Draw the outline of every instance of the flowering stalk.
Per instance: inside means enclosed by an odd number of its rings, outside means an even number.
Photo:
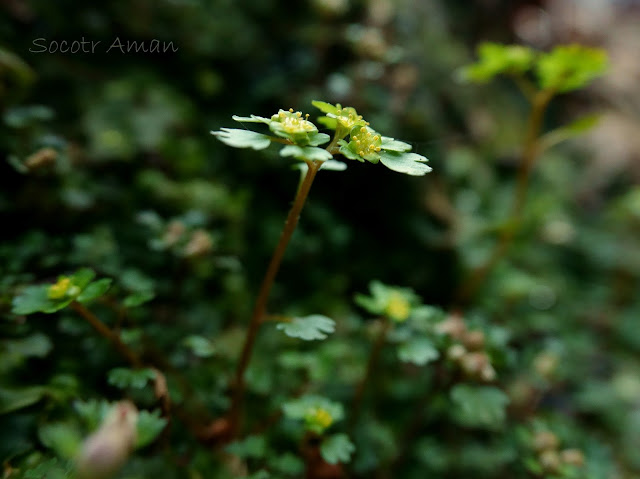
[[[234,378],[232,403],[229,416],[232,437],[236,436],[239,431],[243,400],[246,387],[245,378],[245,373],[250,361],[254,347],[259,327],[265,315],[268,298],[287,246],[296,227],[302,210],[309,193],[311,186],[322,163],[317,161],[306,161],[308,168],[307,172],[297,193],[288,215],[278,243],[275,249],[262,282],[256,301],[249,325],[249,327],[237,366]]]
[[[308,120],[309,116],[293,110],[281,110],[270,117],[252,115],[248,117],[233,116],[233,120],[244,123],[255,123],[267,125],[271,135],[244,129],[223,128],[211,133],[224,143],[235,148],[267,149],[272,143],[285,144],[280,150],[280,156],[293,158],[306,164],[302,169],[304,176],[299,186],[285,225],[262,282],[234,376],[232,400],[228,416],[219,423],[223,435],[232,439],[239,434],[245,388],[245,374],[251,358],[260,324],[264,321],[268,297],[288,243],[295,229],[301,212],[316,174],[324,164],[325,169],[342,170],[347,167],[333,160],[334,156],[341,155],[347,159],[362,162],[381,163],[391,170],[415,176],[421,176],[432,170],[426,164],[427,158],[412,152],[409,144],[383,136],[375,131],[354,108],[314,101],[313,105],[327,115],[317,119],[335,134],[326,148],[319,147],[330,141],[330,135],[318,131],[317,126]]]
[[[517,183],[509,220],[488,260],[482,265],[473,271],[459,289],[457,295],[457,303],[464,303],[471,299],[493,268],[507,252],[518,229],[526,197],[530,175],[540,150],[540,133],[545,110],[556,91],[550,90],[540,90],[532,100],[532,109],[529,117],[522,158],[518,172]]]

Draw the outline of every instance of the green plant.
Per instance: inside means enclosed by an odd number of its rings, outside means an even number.
[[[485,264],[475,269],[460,287],[458,293],[458,298],[462,303],[475,294],[489,272],[506,253],[518,229],[525,203],[530,176],[537,159],[546,149],[568,138],[582,134],[596,123],[598,117],[590,116],[579,119],[570,125],[561,127],[541,135],[545,112],[550,102],[556,95],[585,87],[594,79],[604,74],[607,68],[607,55],[602,49],[584,47],[578,44],[557,47],[549,52],[538,52],[523,46],[510,46],[491,43],[484,43],[478,47],[479,61],[464,68],[458,73],[463,80],[479,83],[484,83],[499,75],[503,74],[513,78],[522,91],[531,106],[523,144],[516,185],[512,202],[510,216],[506,222],[497,244]],[[536,77],[532,80],[530,74]]]
[[[281,110],[271,117],[232,117],[258,130],[224,128],[213,133],[224,145],[249,150],[275,150],[301,173],[295,197],[246,322],[247,303],[251,301],[239,252],[225,244],[225,234],[233,235],[246,204],[228,189],[191,181],[171,180],[159,170],[143,171],[137,188],[181,207],[166,212],[138,211],[135,232],[125,240],[146,246],[122,257],[114,240],[100,227],[78,235],[74,243],[75,260],[51,260],[45,274],[30,266],[48,240],[36,235],[24,238],[24,257],[1,251],[16,275],[6,277],[11,337],[1,343],[8,383],[0,388],[0,415],[15,440],[6,454],[6,477],[222,477],[424,477],[485,477],[606,478],[596,463],[610,464],[596,455],[603,450],[596,439],[580,437],[589,428],[554,406],[554,400],[571,412],[577,409],[557,376],[568,351],[588,349],[588,341],[574,329],[539,346],[550,320],[521,304],[523,298],[537,306],[549,304],[549,294],[526,277],[501,272],[528,219],[527,196],[534,167],[547,148],[592,126],[592,117],[542,133],[546,108],[556,95],[584,87],[604,71],[606,61],[603,52],[578,46],[561,47],[544,54],[521,46],[482,45],[479,62],[460,71],[464,79],[483,83],[502,73],[514,78],[531,105],[507,217],[496,229],[497,240],[481,263],[461,283],[454,303],[423,301],[431,292],[372,280],[368,291],[348,298],[331,299],[331,279],[321,278],[319,287],[274,312],[268,307],[286,251],[306,241],[291,241],[317,174],[322,170],[344,171],[350,160],[374,164],[415,177],[431,172],[425,157],[410,151],[412,145],[380,134],[352,108],[316,101],[312,102],[324,115],[314,122],[301,112]],[[631,373],[615,376],[620,401],[634,402],[638,386]],[[581,391],[580,402],[594,409],[617,402],[597,389]],[[34,374],[28,364],[56,355],[54,374]],[[619,203],[617,214],[638,219],[635,193]],[[188,209],[201,201],[210,208],[220,230],[213,231],[203,214]],[[314,274],[298,251],[297,275]],[[508,289],[492,290],[491,277],[506,278]],[[129,267],[134,260],[150,264]],[[477,295],[484,286],[491,294]]]
[[[245,387],[245,373],[250,361],[258,330],[266,311],[268,297],[288,243],[295,229],[301,212],[317,172],[323,168],[343,168],[333,161],[334,155],[342,155],[348,159],[375,164],[379,162],[395,171],[420,176],[432,170],[424,164],[428,160],[424,157],[408,151],[412,148],[409,144],[383,136],[372,128],[354,108],[314,101],[314,105],[327,115],[319,120],[328,128],[334,131],[332,140],[324,149],[318,146],[329,142],[331,136],[318,132],[317,126],[307,119],[310,117],[292,109],[288,111],[281,110],[269,118],[256,116],[244,117],[233,116],[236,121],[266,124],[275,136],[239,129],[224,128],[218,132],[213,132],[221,141],[233,147],[260,150],[269,147],[271,143],[286,144],[280,150],[280,156],[290,157],[303,162],[303,176],[282,232],[261,285],[235,375],[234,394],[229,418],[232,437],[236,435]],[[308,324],[302,328],[312,328],[311,322],[317,323],[318,318],[310,317],[302,320],[296,320],[296,324]],[[297,335],[303,339],[315,339],[318,333],[314,336]],[[291,326],[284,331],[291,335]]]

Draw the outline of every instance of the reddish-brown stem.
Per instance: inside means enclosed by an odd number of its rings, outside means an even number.
[[[517,182],[510,216],[491,254],[485,263],[473,271],[461,285],[456,295],[456,305],[462,305],[471,299],[485,280],[489,273],[506,253],[517,231],[525,202],[531,172],[538,156],[539,148],[539,137],[545,112],[548,104],[554,94],[554,90],[543,90],[536,93],[532,100],[532,108],[527,127],[521,163],[518,171]]]
[[[239,434],[243,400],[246,387],[245,380],[245,373],[251,359],[258,331],[266,311],[268,298],[287,246],[296,227],[302,210],[317,172],[321,168],[322,162],[307,161],[308,170],[297,192],[292,206],[288,215],[278,243],[276,247],[261,284],[249,325],[245,340],[236,369],[234,378],[232,402],[228,416],[231,430],[231,437],[235,437]]]
[[[136,353],[124,344],[120,339],[119,335],[113,331],[107,326],[96,316],[82,304],[74,300],[69,306],[80,315],[84,319],[101,335],[112,342],[117,351],[133,366],[137,368],[142,366],[142,362]]]
[[[386,340],[387,334],[390,328],[391,324],[390,320],[386,318],[382,318],[382,325],[380,330],[378,333],[369,355],[366,368],[365,373],[358,385],[354,394],[354,399],[351,411],[350,423],[354,426],[360,411],[362,402],[366,388],[370,380],[383,346]]]

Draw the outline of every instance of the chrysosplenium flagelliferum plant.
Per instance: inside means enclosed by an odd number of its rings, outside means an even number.
[[[529,418],[507,431],[507,406],[518,394],[507,394],[496,384],[504,370],[516,361],[507,329],[455,309],[451,313],[423,303],[414,290],[371,280],[369,294],[356,294],[355,303],[370,316],[366,322],[346,316],[340,324],[325,315],[267,314],[268,298],[281,263],[318,170],[344,170],[347,160],[377,164],[416,177],[431,171],[426,158],[410,151],[410,144],[382,135],[353,108],[316,101],[312,104],[324,114],[317,121],[323,131],[302,112],[284,109],[269,117],[232,117],[238,122],[255,126],[255,131],[240,127],[211,132],[222,142],[232,147],[262,150],[276,145],[281,156],[298,163],[303,176],[259,290],[248,326],[238,337],[219,331],[220,341],[195,334],[184,337],[179,346],[197,358],[207,385],[205,405],[192,398],[190,389],[171,361],[185,357],[184,350],[158,359],[145,349],[140,325],[136,334],[121,328],[124,317],[153,299],[154,292],[142,288],[124,297],[110,278],[95,279],[95,272],[86,267],[54,281],[26,286],[12,299],[12,313],[18,317],[37,313],[54,314],[69,308],[109,342],[128,366],[110,369],[106,382],[128,398],[114,402],[92,399],[74,402],[75,417],[61,421],[46,420],[37,428],[40,443],[55,453],[45,460],[37,456],[35,475],[18,476],[7,470],[8,477],[112,478],[136,450],[158,442],[176,464],[190,463],[189,477],[204,477],[200,470],[215,470],[214,478],[249,477],[256,479],[274,477],[343,478],[349,467],[361,476],[375,470],[392,478],[410,455],[437,477],[452,477],[463,454],[473,470],[502,472],[505,477],[583,478],[584,455],[536,414],[537,402],[513,410]],[[554,96],[584,86],[604,71],[606,57],[598,50],[568,45],[543,54],[524,47],[486,44],[480,48],[480,61],[461,70],[463,79],[483,83],[502,73],[516,79],[532,105],[519,171],[511,223],[516,224],[522,212],[529,175],[537,157],[545,148],[584,129],[584,121],[540,135],[545,109]],[[0,391],[0,413],[19,411],[49,397],[61,396],[62,386],[51,385],[19,391]],[[504,254],[516,228],[507,228],[487,264],[471,274],[460,295],[460,304],[465,307],[495,262]],[[271,349],[265,365],[251,363],[261,328],[266,323],[277,323],[262,334],[277,336],[277,355]],[[212,248],[212,239],[197,229],[180,256],[196,256]],[[536,361],[541,391],[547,388],[555,368],[552,361]],[[116,311],[115,325],[101,319],[90,309],[101,300]],[[212,378],[208,359],[236,369],[230,375]],[[183,231],[168,225],[162,248],[175,246]],[[228,341],[233,349],[228,362],[215,357]],[[308,347],[303,343],[326,340],[334,333],[341,333],[335,340]],[[171,445],[174,432],[183,433],[183,443]],[[453,438],[454,447],[448,448],[458,425],[464,439]],[[152,407],[152,412],[134,405],[132,398]],[[16,343],[12,351],[29,350],[27,343]],[[281,384],[269,374],[287,376]],[[386,422],[389,407],[394,420]],[[444,435],[434,431],[455,431]]]
[[[293,232],[315,176],[320,169],[342,170],[345,165],[332,159],[338,155],[361,162],[380,163],[392,170],[419,177],[431,171],[424,156],[409,152],[412,147],[408,144],[382,135],[374,130],[367,121],[352,108],[314,100],[312,104],[326,114],[318,121],[333,132],[333,138],[327,134],[319,132],[317,126],[309,120],[309,115],[292,109],[282,110],[268,118],[252,115],[248,117],[233,116],[237,122],[265,124],[273,135],[242,129],[223,128],[218,132],[211,132],[223,142],[233,147],[260,150],[267,148],[273,143],[286,145],[280,149],[280,155],[304,162],[303,178],[261,286],[236,371],[233,396],[229,414],[221,428],[232,437],[236,436],[241,426],[243,400],[245,388],[245,374],[251,358],[259,326],[265,315],[268,297],[285,250]],[[334,325],[332,320],[320,315],[314,315],[306,318],[284,319],[289,323],[282,328],[288,335],[305,339],[323,339],[324,333],[333,331]],[[345,445],[339,449],[351,450],[352,446],[345,435],[331,440]],[[324,446],[324,458],[334,463],[336,459],[325,453],[328,449]],[[327,426],[332,423],[334,418],[321,413],[320,417],[327,418]],[[305,417],[317,417],[316,412],[310,412]]]

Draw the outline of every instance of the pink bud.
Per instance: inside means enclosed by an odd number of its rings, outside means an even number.
[[[117,472],[124,464],[135,445],[136,439],[136,428],[138,412],[134,404],[128,401],[121,401],[113,406],[98,430],[89,436],[85,441],[77,460],[77,469],[79,477],[85,479],[107,479]]]

